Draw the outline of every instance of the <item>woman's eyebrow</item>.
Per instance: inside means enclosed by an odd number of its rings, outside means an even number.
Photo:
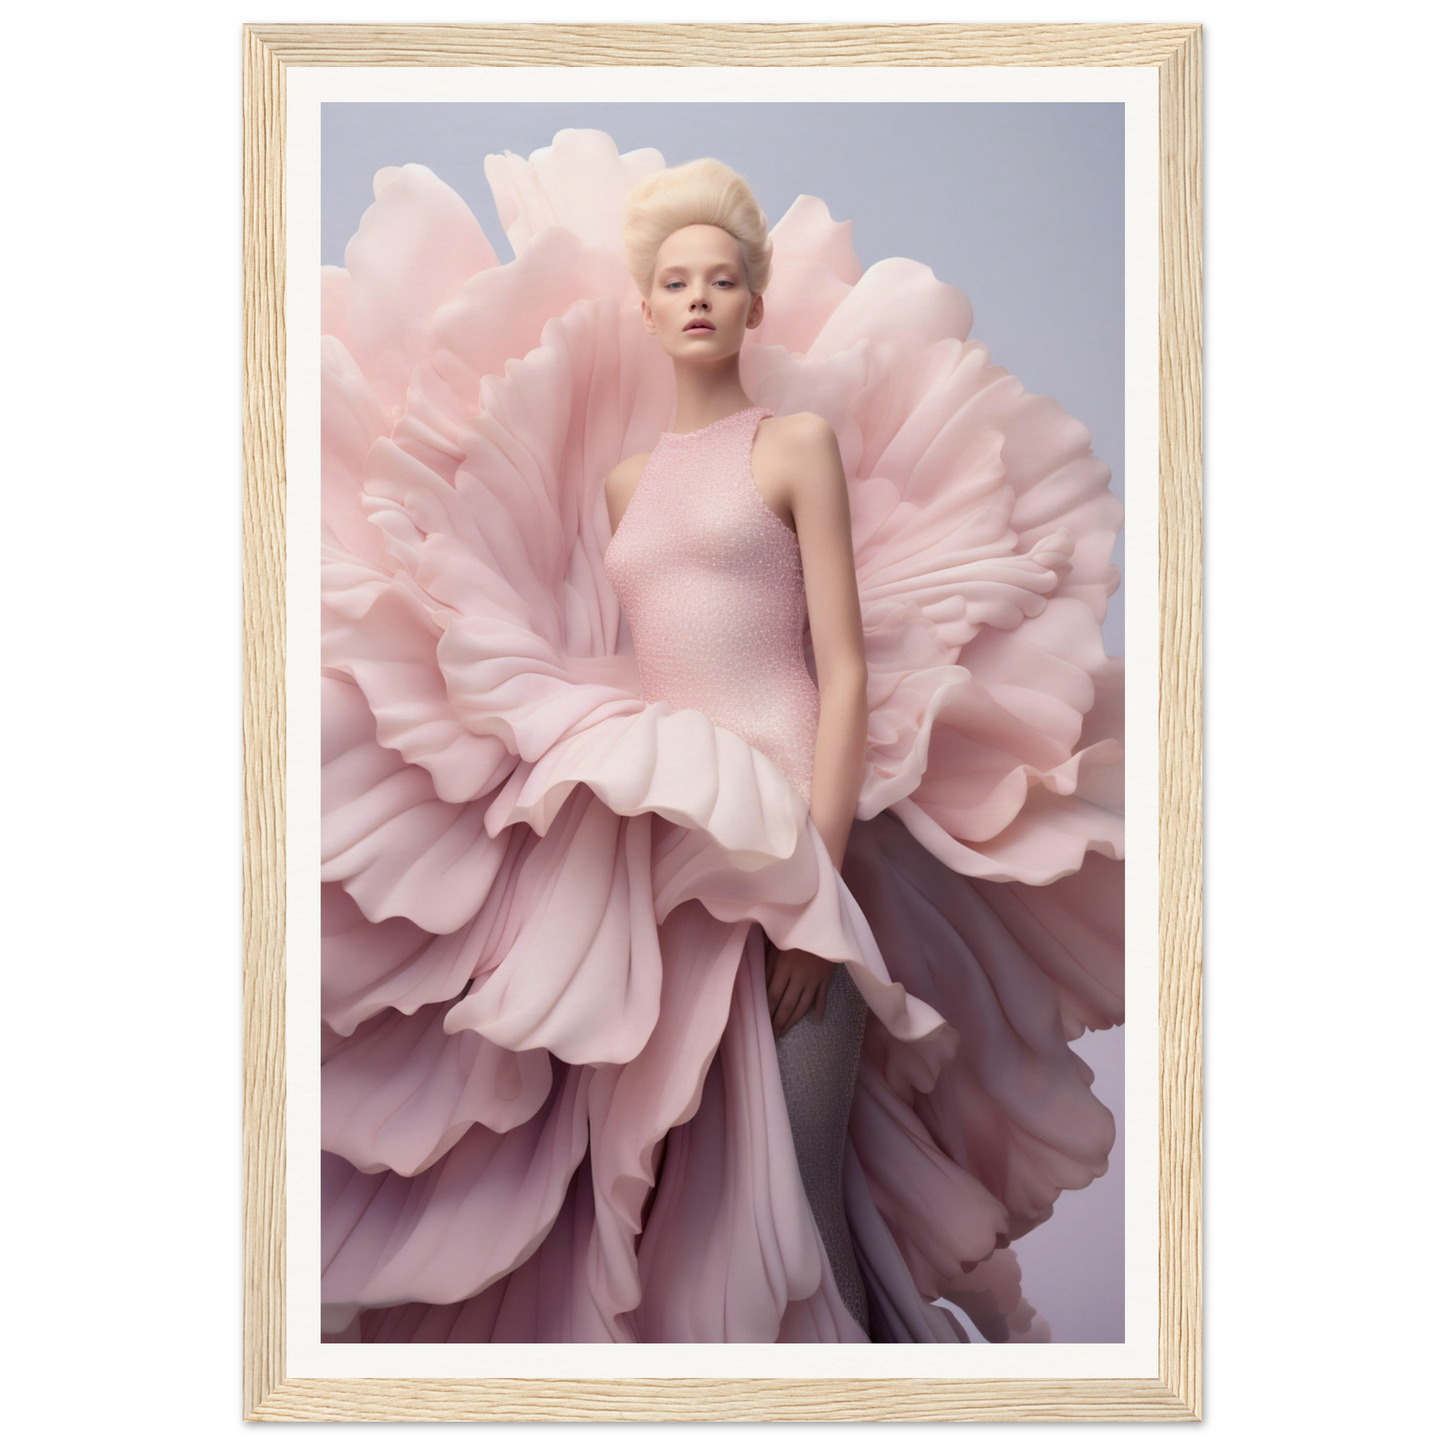
[[[728,261],[718,261],[702,269],[709,271],[726,270],[738,270],[736,263]],[[666,275],[673,272],[684,272],[687,268],[680,263],[671,263],[661,269],[660,275]]]

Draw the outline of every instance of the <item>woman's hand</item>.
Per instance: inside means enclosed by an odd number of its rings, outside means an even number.
[[[775,1037],[780,1037],[812,1008],[820,1021],[824,1013],[828,988],[836,963],[800,949],[779,950],[769,939],[765,945],[767,993]]]

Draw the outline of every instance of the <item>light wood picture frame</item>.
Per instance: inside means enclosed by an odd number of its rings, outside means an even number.
[[[1202,27],[1196,24],[247,25],[243,31],[244,1418],[258,1420],[1202,1420]],[[286,73],[293,67],[611,66],[1068,66],[1154,68],[1159,100],[1159,997],[1158,1379],[738,1378],[449,1379],[288,1377],[286,1366]]]

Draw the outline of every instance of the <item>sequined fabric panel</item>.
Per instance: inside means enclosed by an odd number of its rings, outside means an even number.
[[[758,424],[770,411],[754,406],[692,433],[662,433],[604,557],[604,567],[631,629],[644,699],[700,710],[716,724],[742,736],[775,763],[805,799],[810,797],[819,705],[817,689],[806,667],[803,638],[808,615],[797,536],[765,503],[752,476],[751,454]]]

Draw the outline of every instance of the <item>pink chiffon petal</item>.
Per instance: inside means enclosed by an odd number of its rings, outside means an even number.
[[[611,138],[599,130],[568,128],[557,132],[551,145],[534,150],[526,159],[509,152],[487,156],[484,166],[503,226],[516,253],[520,256],[548,226],[561,226],[573,232],[589,245],[619,250],[624,201],[632,185],[646,174],[664,168],[662,153],[650,148],[620,154]]]
[[[590,1084],[589,1115],[597,1221],[588,1256],[593,1298],[604,1300],[619,1337],[634,1330],[627,1318],[637,1307],[642,1293],[636,1246],[657,1178],[658,1157],[669,1132],[693,1117],[701,1101],[704,1081],[728,1020],[740,964],[750,940],[748,924],[722,925],[695,903],[675,909],[657,930],[663,969],[658,1021],[642,1051],[626,1063],[598,1068]]]
[[[1081,1188],[1105,1172],[1115,1130],[1112,1116],[1090,1091],[1091,1071],[1068,1046],[1068,1019],[1086,1002],[1100,1021],[1119,1004],[1108,976],[1097,977],[1098,957],[1073,958],[1064,945],[1080,936],[1065,908],[1053,903],[1045,914],[1030,913],[1028,901],[1048,891],[978,884],[957,877],[913,839],[898,820],[886,814],[853,829],[844,872],[874,925],[887,965],[908,989],[951,1021],[960,1036],[959,1047],[926,1090],[889,1077],[868,1092],[871,1108],[892,1111],[895,1127],[867,1126],[867,1115],[855,1109],[852,1136],[866,1171],[891,1193],[895,1231],[913,1241],[925,1239],[942,1211],[955,1229],[977,1212],[979,1231],[958,1262],[981,1260],[984,1232],[1016,1238],[1047,1218],[1060,1191]],[[934,1164],[922,1157],[934,1149],[988,1191],[988,1199],[949,1207]],[[952,1286],[946,1278],[918,1281],[936,1297]],[[925,1131],[916,1148],[904,1147],[915,1118]],[[1101,944],[1106,919],[1098,918],[1094,938]]]
[[[515,937],[468,994],[446,1016],[448,1033],[471,1030],[516,1053],[543,1048],[566,1062],[600,1065],[635,1058],[653,1031],[660,1010],[661,966],[652,899],[650,817],[621,818],[584,790],[575,794],[549,833],[536,843],[518,869],[509,908],[523,921]]]
[[[497,259],[479,224],[460,197],[423,165],[410,164],[378,174],[375,199],[345,250],[346,286],[344,320],[345,343],[371,383],[376,398],[384,410],[401,404],[409,374],[424,348],[430,317],[441,304],[453,298],[472,275],[497,264]]]
[[[556,1219],[568,1186],[586,1150],[585,1069],[559,1068],[547,1103],[524,1123],[502,1134],[474,1124],[438,1163],[413,1178],[393,1172],[363,1173],[338,1156],[326,1154],[322,1193],[323,1299],[339,1313],[418,1300],[445,1304],[470,1297],[508,1273],[536,1250]]]
[[[790,1300],[808,1300],[819,1292],[828,1265],[809,1207],[791,1150],[789,1126],[767,1008],[761,949],[751,948],[738,972],[731,1013],[717,1056],[706,1077],[696,1114],[668,1136],[666,1160],[638,1253],[642,1292],[635,1316],[639,1338],[686,1342],[775,1340]]]
[[[546,1101],[552,1081],[552,1064],[544,1049],[513,1053],[473,1033],[443,1033],[444,1005],[431,1005],[410,1016],[388,1011],[365,1024],[330,1054],[322,1069],[321,1148],[342,1156],[366,1174],[388,1169],[410,1177],[431,1168],[475,1123],[501,1134],[529,1120]]]
[[[375,741],[373,718],[358,688],[332,677],[322,677],[323,747],[321,778],[322,881],[341,881],[366,916],[373,921],[400,915],[435,933],[451,933],[475,916],[503,864],[508,843],[487,833],[485,819],[489,799],[457,804],[438,799],[429,774]]]

